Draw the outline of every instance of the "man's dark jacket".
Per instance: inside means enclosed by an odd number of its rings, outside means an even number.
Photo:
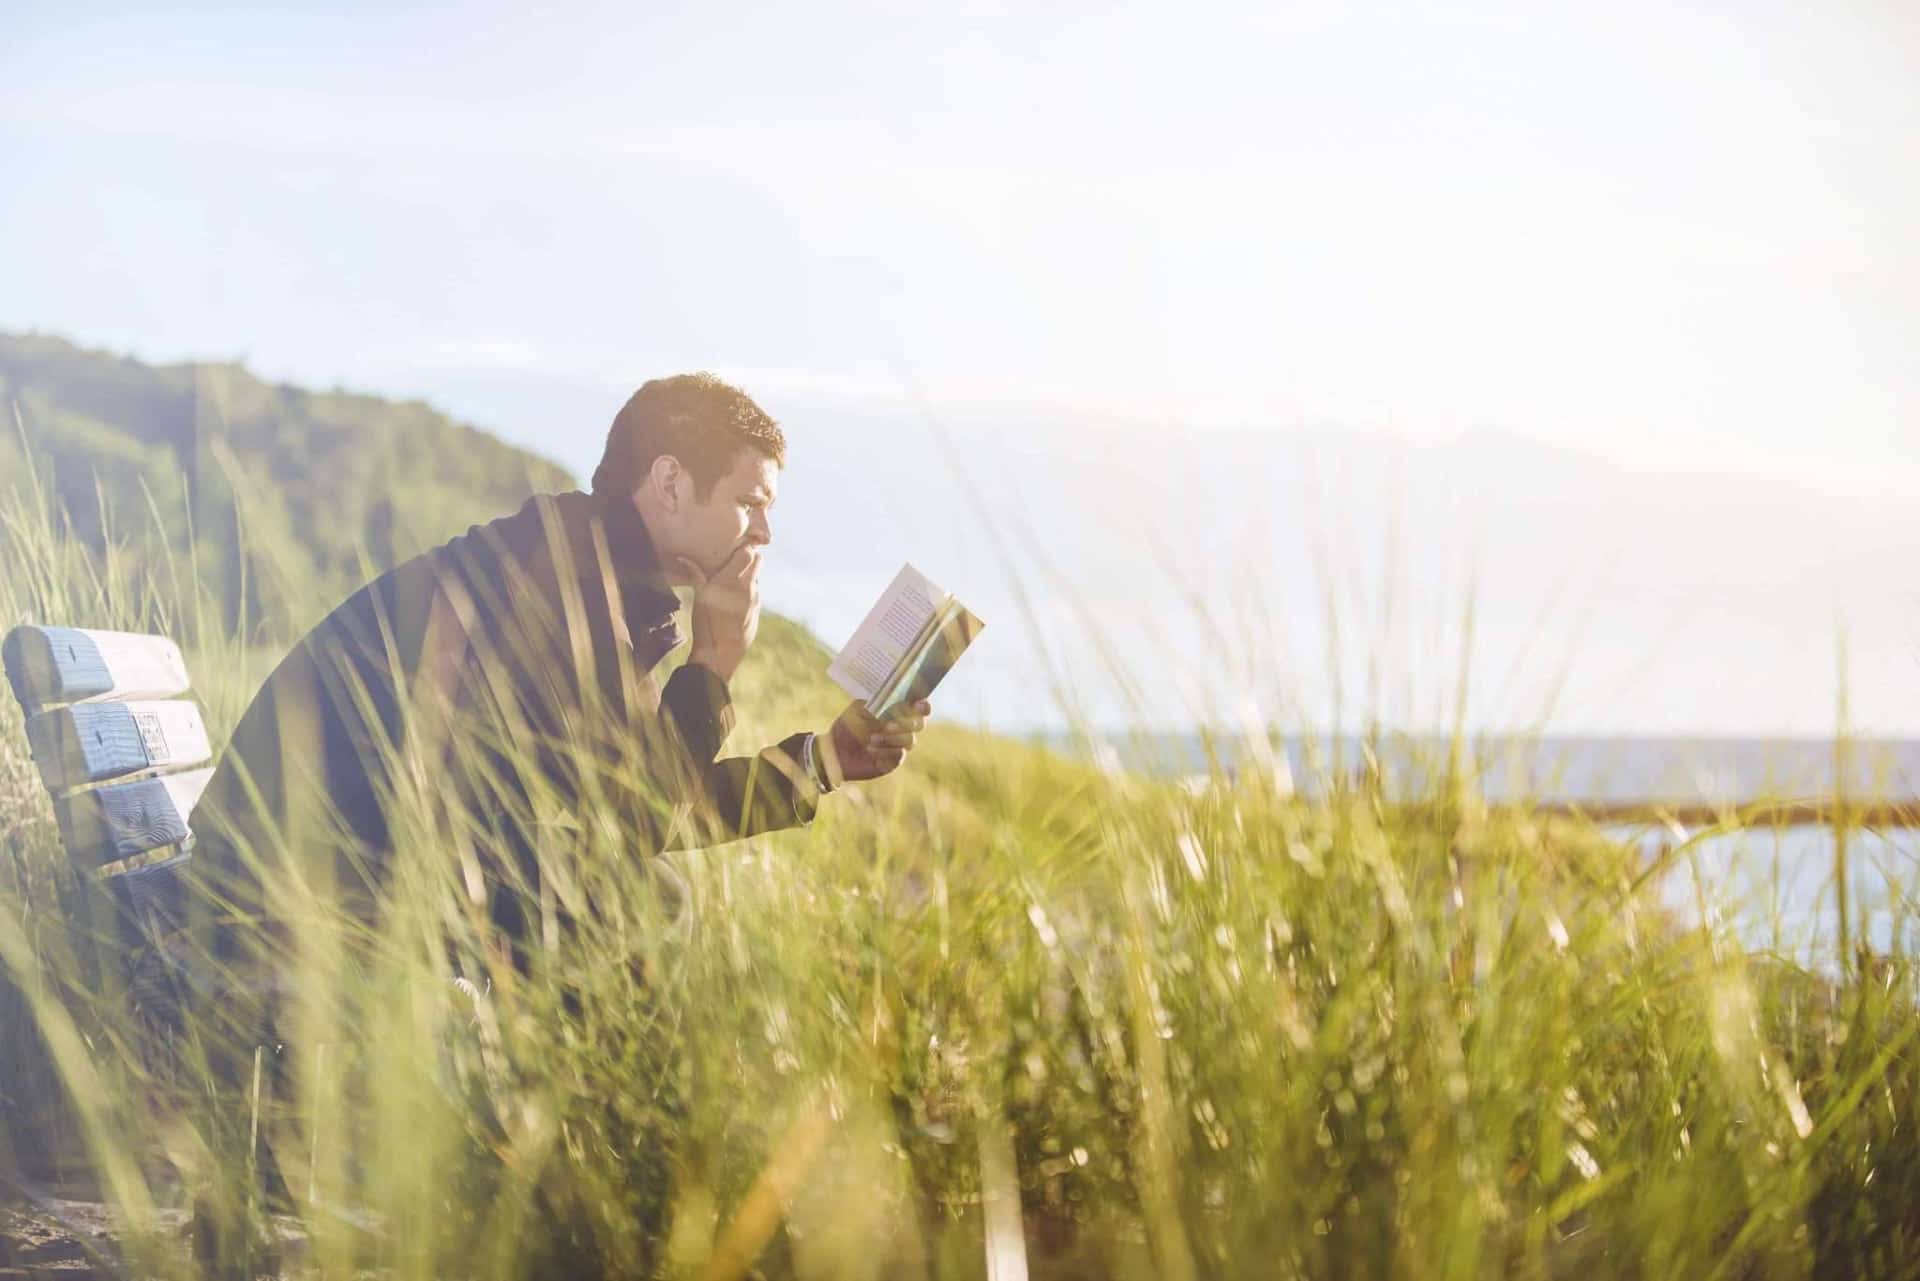
[[[376,915],[389,859],[397,845],[442,842],[502,930],[523,940],[532,924],[543,852],[552,842],[580,841],[584,831],[614,832],[633,858],[808,823],[819,796],[799,766],[804,734],[750,757],[719,757],[734,718],[726,683],[703,665],[683,664],[661,687],[651,673],[682,641],[676,606],[642,521],[629,503],[574,492],[533,498],[520,509],[404,563],[357,591],[313,629],[273,672],[239,722],[193,821],[200,843],[189,874],[222,908],[224,938],[294,909],[269,886],[288,861],[332,863],[335,892],[361,915]],[[413,830],[437,799],[443,816],[424,832]]]

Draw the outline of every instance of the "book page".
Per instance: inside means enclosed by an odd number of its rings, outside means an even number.
[[[865,701],[881,690],[935,618],[947,594],[909,564],[905,564],[828,668],[828,675],[852,696]]]

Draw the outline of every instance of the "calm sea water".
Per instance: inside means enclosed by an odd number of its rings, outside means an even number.
[[[1518,800],[1737,804],[1763,799],[1831,798],[1840,779],[1853,799],[1920,799],[1920,740],[1867,740],[1844,745],[1816,739],[1506,737],[1473,739],[1465,748],[1486,797],[1497,802]],[[1699,841],[1662,876],[1661,897],[1681,917],[1696,921],[1703,901],[1710,917],[1733,926],[1750,948],[1774,951],[1827,969],[1838,951],[1835,835],[1825,827],[1761,828]],[[1270,743],[1178,733],[1108,734],[1093,742],[1056,737],[1048,745],[1114,766],[1178,778],[1254,769],[1279,773],[1303,794],[1322,792],[1336,775],[1354,776],[1367,768],[1368,750],[1358,739],[1286,739]],[[1852,934],[1878,951],[1920,946],[1920,829],[1850,832],[1845,857]],[[1392,790],[1419,796],[1448,759],[1444,740],[1392,737],[1381,740],[1373,756]],[[1650,861],[1688,833],[1646,826],[1619,826],[1614,834],[1641,847]]]

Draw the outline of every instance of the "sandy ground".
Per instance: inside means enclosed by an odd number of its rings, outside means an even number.
[[[120,1226],[114,1213],[101,1202],[47,1197],[25,1199],[15,1196],[0,1206],[0,1278],[106,1279],[124,1276],[118,1241]],[[187,1217],[184,1211],[160,1211],[158,1226],[167,1240],[177,1242],[184,1256],[185,1242],[182,1234]]]

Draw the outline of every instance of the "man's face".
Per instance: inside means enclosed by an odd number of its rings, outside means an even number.
[[[739,450],[729,471],[720,477],[703,500],[695,496],[691,473],[683,473],[684,495],[678,511],[675,554],[688,556],[708,574],[716,573],[742,545],[765,546],[771,542],[769,514],[777,496],[778,465],[770,458],[751,447]]]

